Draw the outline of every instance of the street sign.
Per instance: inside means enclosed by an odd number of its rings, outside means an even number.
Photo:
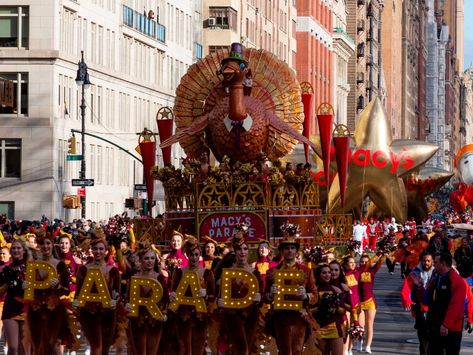
[[[72,186],[79,186],[81,187],[94,186],[94,179],[72,179]]]
[[[68,154],[66,157],[66,161],[78,161],[82,160],[82,155],[76,154]]]
[[[77,196],[81,197],[85,197],[86,195],[86,191],[85,187],[81,187],[77,189]]]
[[[134,186],[134,190],[137,191],[147,191],[146,185],[144,184],[135,184]]]

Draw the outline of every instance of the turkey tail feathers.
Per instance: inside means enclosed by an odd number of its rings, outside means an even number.
[[[176,134],[161,144],[161,146],[168,146],[174,143],[179,142],[189,156],[197,156],[202,148],[202,134],[196,134],[207,127],[207,117],[217,117],[208,114],[228,95],[222,83],[222,77],[217,74],[222,60],[228,57],[228,50],[224,49],[211,53],[191,66],[190,66],[176,90],[176,99],[174,109],[176,128]],[[251,96],[259,101],[259,105],[272,117],[274,121],[279,120],[291,128],[291,132],[302,133],[304,116],[300,93],[300,88],[293,70],[284,62],[268,51],[245,48],[244,57],[252,74],[252,87]],[[266,150],[272,150],[276,146],[280,147],[274,153],[280,157],[289,153],[300,138],[295,139],[285,133],[284,129],[277,129],[277,122],[273,127],[269,127],[269,132]],[[212,131],[207,137],[211,139]],[[206,117],[202,122],[202,116]]]

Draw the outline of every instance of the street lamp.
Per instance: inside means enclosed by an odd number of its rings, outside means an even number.
[[[81,51],[81,59],[78,63],[77,75],[75,80],[77,85],[81,86],[81,103],[80,107],[81,111],[81,118],[82,122],[81,129],[81,168],[79,174],[80,179],[86,179],[85,149],[85,111],[86,107],[85,100],[85,91],[90,85],[89,75],[87,70],[87,66],[84,60],[84,51]],[[85,194],[82,194],[81,199],[81,218],[86,218],[86,199]]]

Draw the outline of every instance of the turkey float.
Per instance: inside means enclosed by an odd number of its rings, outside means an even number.
[[[187,73],[183,76],[177,89],[174,109],[176,128],[176,133],[161,144],[163,148],[179,142],[188,156],[199,158],[206,152],[208,147],[219,162],[226,154],[232,161],[253,162],[263,154],[271,161],[289,154],[298,142],[314,146],[308,139],[301,134],[304,120],[304,114],[300,88],[294,73],[287,64],[281,61],[273,54],[264,50],[246,49],[239,43],[232,43],[230,50],[220,50],[210,54],[190,67]]]

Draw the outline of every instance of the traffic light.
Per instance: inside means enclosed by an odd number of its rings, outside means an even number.
[[[74,135],[72,137],[68,139],[68,154],[76,154],[76,139]]]

